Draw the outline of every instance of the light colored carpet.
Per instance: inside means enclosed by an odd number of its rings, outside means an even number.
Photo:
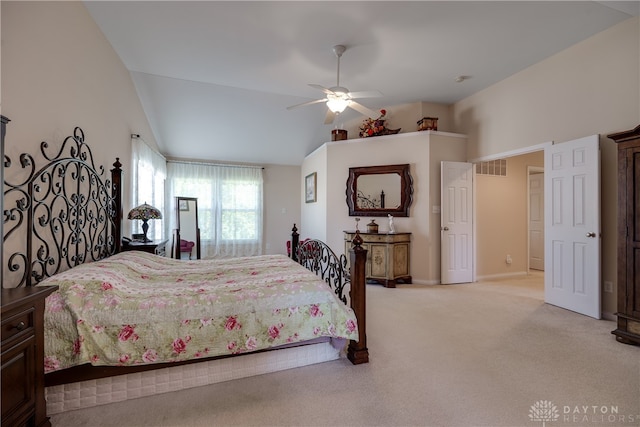
[[[544,417],[559,415],[554,422],[547,418],[546,426],[640,426],[640,348],[618,343],[610,332],[615,328],[614,322],[594,319],[545,304],[540,276],[533,275],[519,279],[444,286],[402,285],[395,289],[387,289],[377,285],[368,285],[367,311],[370,364],[355,366],[342,360],[198,388],[55,415],[51,420],[54,427],[93,426],[344,426],[543,426],[542,419],[530,420],[530,409],[541,401],[551,402],[556,408]]]

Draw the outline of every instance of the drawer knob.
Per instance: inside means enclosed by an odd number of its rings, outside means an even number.
[[[26,328],[26,324],[22,321],[13,327],[18,331],[21,331],[25,329]]]

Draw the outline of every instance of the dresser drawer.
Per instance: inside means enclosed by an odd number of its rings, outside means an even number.
[[[20,421],[25,418],[32,419],[35,412],[35,356],[36,340],[35,335],[26,336],[25,340],[7,349],[3,347],[3,352],[1,357],[2,363],[1,399],[2,415],[2,425],[12,426],[23,425],[33,425],[33,420],[26,422]]]
[[[34,323],[35,307],[30,307],[13,313],[9,313],[8,316],[3,316],[1,324],[1,339],[3,346],[7,340],[11,339],[19,335],[33,334]]]

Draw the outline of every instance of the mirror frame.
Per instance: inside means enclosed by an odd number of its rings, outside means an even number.
[[[386,216],[390,214],[397,217],[409,217],[409,208],[412,202],[413,188],[413,181],[410,172],[410,164],[399,164],[397,165],[369,166],[365,167],[357,167],[349,168],[349,175],[346,188],[346,199],[349,210],[349,216]],[[359,177],[363,175],[384,174],[392,174],[397,173],[401,179],[401,200],[400,205],[396,208],[361,208],[357,206],[357,195],[358,191],[357,182]]]
[[[201,250],[200,233],[197,203],[198,199],[193,197],[188,197],[176,196],[175,199],[176,225],[177,229],[174,229],[174,240],[172,243],[172,257],[176,259],[181,259],[180,247],[180,243],[181,236],[180,232],[181,228],[180,219],[180,201],[194,202],[195,217],[196,231],[195,229],[196,237],[195,247],[196,251],[196,259],[201,259]]]

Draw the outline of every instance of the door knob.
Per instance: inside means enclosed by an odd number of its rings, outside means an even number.
[[[596,237],[596,233],[592,232],[588,232],[587,234],[586,232],[586,237],[593,238],[594,238]]]
[[[449,231],[449,228],[445,226],[445,227],[442,228],[443,231]]]

